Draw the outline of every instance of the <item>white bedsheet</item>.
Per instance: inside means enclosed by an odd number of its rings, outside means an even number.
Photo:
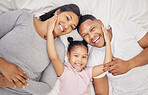
[[[133,21],[140,25],[148,31],[148,0],[0,0],[0,13],[2,13],[6,11],[20,9],[26,9],[30,11],[35,17],[38,17],[46,12],[64,4],[74,3],[78,5],[80,8],[82,14],[86,14],[88,13],[92,14],[97,17],[97,18],[102,20],[106,27],[111,23],[113,23],[122,20],[128,20]],[[69,36],[73,36],[75,40],[76,39],[82,39],[78,34],[76,30],[71,33],[60,37],[67,48],[67,37]],[[59,80],[58,80],[53,89],[49,94],[50,95],[58,95],[59,91]],[[93,89],[91,90],[92,94],[90,95],[94,95]],[[112,95],[111,92],[110,95]]]

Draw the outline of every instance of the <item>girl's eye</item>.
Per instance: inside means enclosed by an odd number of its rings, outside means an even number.
[[[78,55],[73,55],[76,57],[78,57]]]
[[[88,58],[85,56],[81,57],[84,58]]]
[[[66,16],[67,21],[69,21],[69,18]]]

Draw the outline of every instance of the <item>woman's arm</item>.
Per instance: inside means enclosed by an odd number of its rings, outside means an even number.
[[[112,60],[112,54],[110,41],[108,32],[107,31],[103,26],[102,29],[104,33],[105,43],[106,41],[105,50],[105,55],[104,64],[99,65],[94,67],[93,66],[93,70],[92,73],[93,71],[92,77],[95,77],[105,72],[103,71],[104,67],[103,65],[106,63],[113,61]]]
[[[4,13],[0,15],[0,39],[13,29],[16,25],[16,23],[18,19],[22,12],[22,10],[16,10],[14,11],[9,11]]]
[[[21,88],[26,84],[27,84],[26,80],[24,79],[28,79],[26,75],[24,73],[19,67],[14,64],[10,63],[3,59],[1,55],[0,56],[0,71],[5,77],[7,79],[11,82],[14,82],[16,86]],[[11,31],[16,25],[16,23],[18,19],[23,11],[21,10],[17,10],[15,11],[9,11],[4,13],[0,15],[0,40],[2,40],[2,39],[7,33],[11,32]]]
[[[55,46],[53,32],[54,26],[57,18],[55,15],[53,18],[52,16],[50,23],[52,23],[48,25],[50,25],[50,29],[48,29],[47,38],[47,49],[49,57],[52,63],[56,73],[58,76],[61,76],[64,70],[64,66],[60,59],[58,58]]]
[[[1,74],[0,75],[0,87],[15,87],[15,84],[14,83],[9,81]]]
[[[26,80],[27,78],[28,80],[28,78],[22,70],[23,69],[19,69],[21,68],[16,65],[8,62],[1,57],[0,58],[0,71],[5,77],[7,79],[11,82],[13,82],[15,85],[16,86],[20,88],[24,87],[23,86],[28,84]]]

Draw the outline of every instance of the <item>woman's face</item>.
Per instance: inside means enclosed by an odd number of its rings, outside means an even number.
[[[75,29],[78,24],[79,20],[78,17],[74,12],[70,11],[66,11],[64,12],[60,12],[58,15],[58,17],[55,25],[54,32],[54,37],[61,36],[59,35],[64,35],[69,33],[74,29]]]

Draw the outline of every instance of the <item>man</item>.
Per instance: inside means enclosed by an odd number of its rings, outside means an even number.
[[[125,22],[120,22],[113,24],[109,25],[112,27],[108,30],[107,30],[110,36],[111,45],[113,56],[114,56],[113,61],[108,63],[104,64],[104,71],[108,71],[107,76],[104,75],[94,78],[94,83],[95,91],[96,95],[108,95],[109,92],[108,87],[108,79],[111,83],[113,88],[113,94],[116,95],[148,95],[148,43],[148,35],[147,31],[143,29],[143,28],[132,22],[124,21]],[[99,20],[97,20],[94,16],[90,15],[83,15],[79,23],[78,28],[79,33],[84,40],[89,44],[93,46],[89,56],[88,62],[88,66],[94,66],[100,64],[102,64],[104,59],[104,48],[105,44],[104,37],[101,27],[104,24]]]

